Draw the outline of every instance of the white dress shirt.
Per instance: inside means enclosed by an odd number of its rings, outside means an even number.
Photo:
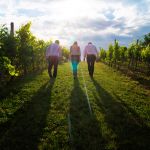
[[[53,43],[47,48],[46,53],[46,58],[48,58],[50,56],[55,56],[59,57],[60,55],[60,50],[61,50],[59,45],[55,43]]]
[[[92,44],[89,44],[85,47],[84,52],[84,57],[86,57],[88,55],[93,55],[97,56],[98,52],[96,47]]]

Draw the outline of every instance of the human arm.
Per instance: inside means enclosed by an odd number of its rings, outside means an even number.
[[[99,53],[96,47],[95,51],[96,57],[96,63],[99,59]]]
[[[81,52],[80,47],[78,47],[79,53],[79,61],[81,61]]]
[[[69,60],[71,61],[72,50],[72,46],[70,47]]]
[[[49,57],[50,47],[49,45],[46,50],[46,51],[45,55],[47,61]]]
[[[62,49],[59,45],[58,51],[59,49],[59,59],[63,58],[62,57]]]
[[[98,57],[98,51],[95,45],[95,56]]]

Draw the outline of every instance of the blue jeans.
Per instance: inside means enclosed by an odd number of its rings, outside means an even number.
[[[80,56],[76,55],[72,55],[71,58],[72,67],[73,71],[73,75],[76,76],[77,76],[77,70],[80,59]]]

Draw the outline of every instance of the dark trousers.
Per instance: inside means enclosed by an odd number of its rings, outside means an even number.
[[[96,58],[96,56],[94,55],[87,55],[87,59],[88,67],[89,75],[92,76],[93,76],[94,70],[94,66]]]
[[[80,60],[80,56],[76,55],[72,55],[71,58],[72,67],[73,71],[73,75],[76,76],[77,76],[77,68]]]
[[[49,62],[48,67],[48,72],[50,77],[56,77],[57,75],[58,61],[59,58],[56,56],[50,56],[48,60],[48,64]],[[54,69],[53,74],[52,76],[52,69],[54,65]]]

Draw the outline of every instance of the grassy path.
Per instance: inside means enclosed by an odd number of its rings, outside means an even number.
[[[108,149],[113,150],[118,149],[122,150],[133,149],[139,150],[150,149],[150,145],[149,141],[150,137],[150,91],[142,88],[137,82],[133,81],[117,72],[116,72],[103,64],[97,63],[95,67],[95,72],[94,79],[90,78],[87,71],[87,67],[85,63],[81,63],[79,66],[79,70],[78,79],[74,80],[72,76],[71,68],[70,64],[64,64],[59,66],[58,77],[54,80],[49,81],[47,70],[38,75],[31,75],[23,79],[15,86],[15,92],[11,93],[4,99],[0,100],[0,150],[19,149],[39,150],[48,149],[65,149],[63,150],[72,149]]]

